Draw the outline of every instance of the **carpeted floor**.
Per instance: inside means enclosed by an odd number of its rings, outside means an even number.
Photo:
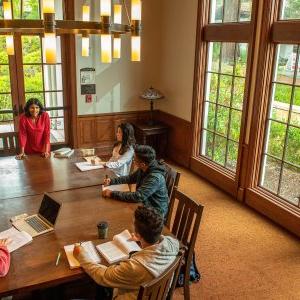
[[[192,284],[190,288],[192,299],[300,299],[300,240],[248,207],[234,200],[229,196],[187,170],[176,167],[181,173],[179,189],[197,201],[201,202],[205,207],[196,246],[196,260],[202,275],[201,281],[196,284]],[[181,288],[175,292],[175,300],[183,299]]]

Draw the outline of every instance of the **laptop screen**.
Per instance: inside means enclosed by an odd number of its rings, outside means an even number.
[[[40,215],[53,225],[55,224],[56,219],[58,215],[61,204],[57,202],[46,194],[45,193],[39,210],[39,215]]]

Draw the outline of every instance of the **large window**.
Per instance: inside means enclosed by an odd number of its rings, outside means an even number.
[[[299,61],[300,49],[299,45],[286,45],[282,44],[277,46],[276,57],[274,64],[274,70],[271,95],[267,125],[261,175],[261,186],[278,195],[297,206],[299,205],[300,187],[300,91],[300,63]]]
[[[206,78],[206,87],[201,149],[201,154],[226,168],[235,171],[237,163],[241,122],[244,96],[247,59],[247,44],[237,43],[225,43],[215,42],[209,44],[208,59]]]

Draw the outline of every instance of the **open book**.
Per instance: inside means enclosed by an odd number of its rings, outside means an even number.
[[[138,244],[134,241],[130,241],[128,240],[132,237],[128,230],[125,230],[119,234],[114,236],[113,241],[97,245],[96,247],[98,250],[103,256],[106,259],[108,263],[112,264],[119,261],[123,260],[129,257],[129,253],[133,251],[140,251],[141,249]]]
[[[88,242],[83,242],[81,245],[88,253],[91,259],[94,263],[100,263],[101,259],[96,250],[95,247],[91,241],[86,241]],[[65,249],[66,254],[70,267],[70,269],[79,268],[80,266],[80,264],[77,259],[74,258],[73,254],[74,244],[70,245],[64,246],[64,251]]]
[[[104,168],[103,165],[94,165],[88,162],[77,162],[79,163],[75,163],[76,167],[81,171],[86,171],[98,169]]]
[[[70,148],[66,147],[67,148],[61,148],[52,152],[54,152],[54,157],[59,158],[69,158],[74,152],[75,151]]]
[[[11,228],[0,233],[0,239],[10,239],[11,241],[7,246],[9,252],[12,252],[25,245],[31,242],[32,240],[32,238],[27,232],[23,231],[18,231],[16,228],[12,227]]]

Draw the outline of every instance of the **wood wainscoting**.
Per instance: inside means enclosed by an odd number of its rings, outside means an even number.
[[[77,118],[77,148],[99,147],[101,155],[110,155],[115,141],[115,134],[118,125],[123,122],[128,122],[132,123],[144,120],[148,120],[150,116],[149,111],[134,111],[136,112],[116,113],[112,113],[108,114],[79,116]],[[190,167],[190,161],[192,142],[192,130],[191,123],[187,121],[167,113],[158,110],[154,112],[154,119],[168,125],[170,129],[168,137],[167,156],[174,161],[179,164],[186,167]]]
[[[178,164],[188,168],[190,167],[190,161],[192,146],[192,126],[191,122],[185,120],[175,116],[159,110],[155,112],[154,117],[155,119],[168,125],[170,128],[168,136],[167,151],[167,157],[168,157]]]
[[[134,111],[136,112],[116,113],[96,115],[78,116],[77,119],[77,136],[78,148],[83,148],[96,147],[100,149],[101,155],[111,155],[113,145],[116,139],[115,137],[117,128],[118,125],[123,122],[127,122],[132,123],[143,120],[149,120],[149,111]]]

